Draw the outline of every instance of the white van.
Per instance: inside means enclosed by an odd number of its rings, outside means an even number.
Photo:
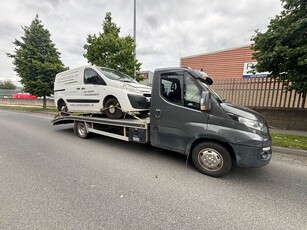
[[[54,86],[54,102],[59,111],[92,113],[105,112],[108,117],[114,119],[122,118],[125,112],[134,112],[147,113],[149,112],[151,92],[151,87],[139,84],[136,80],[121,72],[107,68],[95,66],[85,66],[62,72],[56,75]]]

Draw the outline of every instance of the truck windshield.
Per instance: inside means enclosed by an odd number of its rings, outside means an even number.
[[[121,82],[137,83],[137,81],[131,77],[126,74],[123,73],[116,70],[111,69],[102,67],[98,67],[99,70],[108,78],[112,80],[123,81]]]
[[[211,93],[212,97],[220,103],[221,103],[225,100],[223,99],[222,98],[222,97],[211,88],[207,84],[200,80],[201,78],[205,79],[205,78],[210,76],[204,71],[199,71],[191,70],[190,73],[193,77],[197,79],[201,84],[202,85],[203,85],[205,89],[209,91]]]
[[[220,103],[221,103],[225,100],[223,99],[222,98],[222,97],[211,88],[207,85],[205,83],[201,82],[202,85],[211,93],[212,97],[213,97]]]

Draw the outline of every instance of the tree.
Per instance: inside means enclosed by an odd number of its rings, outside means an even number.
[[[16,89],[16,87],[10,80],[6,80],[4,81],[0,81],[0,89]]]
[[[46,108],[46,96],[50,96],[53,92],[53,87],[55,76],[58,72],[65,70],[64,66],[59,57],[60,54],[55,47],[50,38],[50,34],[48,30],[44,28],[37,14],[35,18],[32,22],[30,26],[23,26],[24,34],[20,40],[14,39],[16,40],[12,43],[16,45],[15,54],[7,53],[8,57],[14,58],[13,64],[16,65],[14,69],[21,78],[21,82],[24,86],[24,90],[29,93],[44,98],[43,104],[43,108]]]
[[[255,36],[250,40],[255,41],[251,48],[256,52],[252,55],[258,62],[255,67],[258,72],[267,71],[271,72],[269,76],[281,80],[288,80],[285,82],[291,82],[286,87],[287,90],[294,90],[299,93],[302,93],[304,101],[306,99],[307,87],[307,0],[282,0],[284,9],[281,14],[271,20],[266,32],[262,33],[257,30]]]
[[[85,52],[83,57],[87,58],[89,63],[118,70],[129,75],[129,76],[133,76],[134,72],[134,67],[136,68],[136,72],[139,73],[141,63],[134,59],[134,53],[135,48],[134,39],[130,35],[123,37],[119,37],[120,29],[112,20],[111,13],[107,12],[102,26],[103,32],[98,35],[88,35],[87,40],[87,44],[84,45]],[[138,74],[136,79],[140,80],[141,78],[140,74]]]

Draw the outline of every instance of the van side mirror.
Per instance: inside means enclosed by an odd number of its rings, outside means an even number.
[[[211,93],[208,91],[203,91],[202,94],[201,103],[200,107],[202,111],[210,111],[211,109]]]

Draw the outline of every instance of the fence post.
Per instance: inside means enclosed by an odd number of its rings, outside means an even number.
[[[305,105],[307,93],[305,91],[302,96],[302,104],[301,108],[305,108]]]

